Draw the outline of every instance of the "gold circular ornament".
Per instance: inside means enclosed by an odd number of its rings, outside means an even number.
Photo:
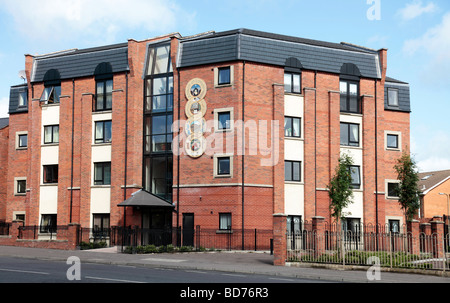
[[[185,93],[188,100],[192,100],[194,99],[199,100],[203,99],[206,96],[207,90],[206,84],[202,79],[196,78],[188,82],[187,86],[186,87]]]
[[[197,117],[193,116],[186,121],[185,128],[185,132],[187,136],[188,136],[192,135],[196,137],[201,136],[205,133],[206,129],[206,121],[205,119],[201,117]]]
[[[185,144],[185,150],[188,155],[193,158],[197,158],[201,157],[204,153],[206,149],[206,141],[205,137],[201,136],[197,136],[191,135],[187,137]]]
[[[206,114],[207,108],[206,101],[203,99],[199,100],[189,100],[186,105],[185,109],[185,113],[188,118],[190,118],[194,116],[199,115],[202,117]]]

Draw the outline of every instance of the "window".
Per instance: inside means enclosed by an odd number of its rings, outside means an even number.
[[[26,193],[26,178],[15,178],[15,195],[25,195]]]
[[[94,163],[94,185],[110,185],[111,183],[111,162],[103,162],[99,163]]]
[[[361,223],[359,218],[344,218],[342,222],[342,227],[344,234],[344,239],[347,241],[360,241]]]
[[[109,236],[110,220],[110,215],[108,214],[93,214],[93,236],[96,238],[101,237],[103,238]]]
[[[107,143],[111,143],[112,139],[112,124],[111,120],[107,120],[109,121],[96,121],[95,124],[95,142],[96,144]]]
[[[299,161],[285,161],[285,181],[301,182],[301,162]]]
[[[44,165],[43,168],[43,183],[45,184],[54,183],[58,183],[58,165]]]
[[[57,215],[55,214],[43,214],[41,218],[40,231],[42,233],[55,233],[57,229]]]
[[[300,74],[290,73],[285,73],[284,76],[284,81],[285,93],[291,93],[300,94],[301,92],[301,76]]]
[[[18,106],[21,107],[26,107],[27,105],[27,92],[25,91],[23,92],[19,92],[19,99]]]
[[[217,160],[217,175],[221,176],[226,175],[230,175],[230,161],[231,163],[230,157],[218,157]]]
[[[345,123],[341,123],[340,126],[340,144],[343,146],[348,146],[359,147],[360,143],[359,142],[359,124]]]
[[[109,80],[97,80],[96,85],[96,98],[95,111],[100,111],[111,110],[112,108],[112,100],[113,80],[111,79]]]
[[[399,142],[399,136],[397,135],[391,134],[387,134],[386,139],[387,148],[398,149],[399,147],[398,140]]]
[[[288,216],[287,219],[287,232],[291,234],[299,234],[301,231],[301,216]]]
[[[357,113],[361,113],[361,108],[359,98],[359,83],[350,81],[340,81],[340,112]]]
[[[388,106],[393,106],[397,107],[399,106],[398,99],[398,89],[390,88],[388,88]]]
[[[144,189],[166,200],[170,201],[172,200],[173,164],[173,159],[172,155],[167,154],[163,154],[158,156],[146,157],[144,163]]]
[[[168,115],[156,115],[149,117],[145,117],[145,153],[157,153],[170,152],[172,149],[172,142],[173,138],[172,131],[173,115],[166,114]]]
[[[44,144],[50,144],[59,143],[59,125],[51,125],[49,126],[45,126],[44,129]]]
[[[399,198],[399,183],[397,182],[387,182],[387,196],[388,198],[392,198],[396,199]]]
[[[360,166],[350,166],[349,169],[351,176],[351,188],[356,189],[360,189],[361,185],[360,168]]]
[[[400,220],[390,220],[392,219],[388,220],[389,230],[392,233],[399,233],[400,231]]]
[[[18,147],[21,148],[26,148],[27,146],[27,139],[28,135],[26,134],[22,134],[24,135],[19,135],[18,138]]]
[[[231,113],[228,111],[224,112],[219,112],[218,115],[218,129],[221,130],[226,130],[231,129],[231,122],[230,124],[231,117]]]
[[[46,86],[44,90],[42,95],[40,99],[40,101],[46,103],[44,104],[49,104],[60,103],[61,87],[62,86]]]
[[[301,133],[300,126],[301,120],[300,118],[286,117],[285,118],[285,123],[284,127],[285,131],[285,137],[294,137],[299,138],[301,137]]]
[[[231,213],[219,213],[219,229],[222,230],[231,230]]]
[[[229,66],[227,67],[223,67],[218,69],[218,85],[224,85],[231,84],[231,70]]]

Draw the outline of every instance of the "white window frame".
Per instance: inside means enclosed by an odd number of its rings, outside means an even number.
[[[27,191],[27,188],[25,188],[25,193],[19,193],[18,190],[18,181],[25,181],[27,185],[27,178],[25,177],[15,177],[14,180],[14,195],[17,196],[25,196]]]
[[[385,131],[384,139],[385,143],[384,144],[385,150],[398,151],[402,151],[402,133],[398,131]],[[387,143],[387,139],[388,135],[396,135],[398,138],[398,148],[396,148],[388,147]]]
[[[214,178],[232,178],[233,176],[233,159],[234,155],[232,154],[215,154],[213,158],[214,162],[213,168],[214,170],[213,172]],[[218,172],[218,158],[222,158],[225,157],[229,157],[230,159],[230,173],[225,175],[219,175]]]
[[[232,65],[224,65],[226,66],[222,66],[216,67],[214,69],[214,86],[217,87],[222,87],[233,86],[234,84],[234,66]],[[230,83],[224,84],[220,84],[219,86],[219,69],[224,68],[225,68],[228,67],[230,68]]]
[[[15,144],[15,149],[18,150],[22,150],[27,149],[29,144],[28,135],[28,131],[18,131],[20,132],[16,132],[15,139],[16,137]],[[19,137],[23,135],[27,135],[27,146],[23,147],[20,147],[19,144]]]
[[[217,132],[232,132],[234,129],[234,107],[227,107],[229,108],[224,108],[214,109],[214,131]],[[230,114],[230,128],[224,129],[219,129],[219,123],[218,116],[219,118],[219,113],[223,113],[224,112],[229,112]]]
[[[398,180],[385,180],[385,198],[389,200],[397,200],[400,198],[397,196],[389,196],[388,185],[388,184],[392,183],[396,183],[398,184],[401,182]]]

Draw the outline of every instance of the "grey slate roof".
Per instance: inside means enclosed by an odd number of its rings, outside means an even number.
[[[27,84],[23,84],[23,85],[12,86],[10,89],[9,111],[9,114],[21,113],[28,112],[28,106],[24,107],[19,107],[19,93],[22,92],[27,92],[28,88],[27,89]],[[29,104],[29,99],[28,102]]]
[[[124,201],[118,204],[118,206],[122,206],[124,207],[128,206],[132,206],[139,207],[137,206],[158,207],[174,207],[172,204],[161,198],[144,190],[140,190],[134,193],[133,193],[131,197]]]
[[[359,68],[362,77],[381,79],[380,67],[378,53],[367,49],[346,45],[274,34],[244,29],[211,34],[180,41],[180,54],[178,66],[184,67],[238,60],[242,60],[284,66],[287,58],[296,57],[306,69],[335,73],[339,74],[343,63],[353,63]]]
[[[385,109],[397,111],[409,112],[411,111],[410,98],[410,89],[409,84],[386,76],[385,89]],[[398,90],[398,99],[399,107],[393,107],[388,105],[388,88],[393,88]]]
[[[58,70],[62,79],[68,79],[81,77],[92,76],[98,64],[105,62],[109,62],[111,65],[114,73],[126,71],[129,69],[128,62],[128,43],[122,43],[113,45],[88,49],[67,51],[63,53],[59,53],[35,57],[32,75],[31,78],[31,82],[42,82],[45,74],[48,70],[54,69]]]
[[[5,127],[9,126],[9,118],[0,118],[0,130],[5,128]]]

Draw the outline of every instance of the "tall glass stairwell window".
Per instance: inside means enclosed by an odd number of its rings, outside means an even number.
[[[144,153],[143,178],[144,189],[168,201],[172,201],[172,171],[173,167],[172,162],[173,157],[172,152],[172,133],[173,111],[173,92],[174,88],[173,77],[173,70],[170,55],[170,44],[158,44],[149,46],[146,64],[146,73],[144,81],[144,136],[143,149]]]

